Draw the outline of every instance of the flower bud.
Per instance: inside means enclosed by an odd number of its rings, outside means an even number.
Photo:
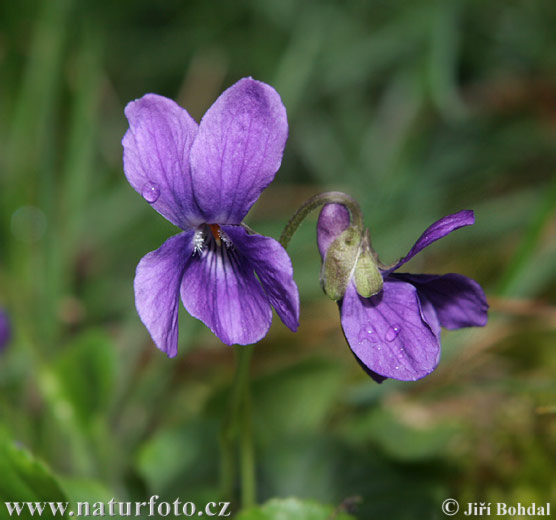
[[[361,231],[353,227],[347,227],[332,243],[327,250],[322,267],[321,279],[325,293],[333,300],[337,301],[343,298],[353,271],[358,259],[361,241]]]
[[[376,260],[376,256],[371,249],[369,236],[367,231],[360,244],[359,256],[355,268],[353,276],[357,292],[361,297],[368,298],[378,293],[382,290],[383,282],[382,275],[378,268]]]
[[[343,298],[349,283],[353,280],[358,294],[365,298],[373,296],[382,290],[383,280],[377,264],[377,255],[372,249],[368,231],[363,231],[360,226],[350,225],[350,217],[347,208],[340,204],[328,204],[322,209],[317,226],[317,237],[319,250],[323,259],[321,275],[321,282],[326,295],[337,302]]]

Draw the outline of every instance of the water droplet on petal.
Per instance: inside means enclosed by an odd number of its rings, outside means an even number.
[[[377,348],[378,351],[382,350],[381,349],[381,345],[378,345]]]
[[[395,366],[395,369],[398,370],[399,370],[399,366]]]
[[[372,342],[374,343],[379,341],[378,335],[377,335],[375,331],[372,327],[368,327],[367,330],[367,339]]]
[[[392,342],[399,334],[401,330],[401,326],[400,326],[396,324],[396,325],[391,326],[386,333],[385,338],[387,341]]]
[[[372,327],[368,326],[367,328],[361,329],[358,336],[359,344],[361,344],[365,342],[370,342],[375,343],[380,340],[379,339],[375,331]]]
[[[157,184],[151,181],[147,181],[143,186],[141,192],[142,196],[148,203],[153,204],[157,201],[160,195],[160,189]]]

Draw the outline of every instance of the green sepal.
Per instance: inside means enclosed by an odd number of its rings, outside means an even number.
[[[342,299],[357,261],[362,237],[360,229],[352,226],[341,233],[332,243],[328,249],[322,266],[321,279],[324,290],[328,297],[335,301]]]
[[[358,294],[364,298],[368,298],[379,293],[382,289],[383,285],[383,280],[382,275],[378,268],[377,262],[370,245],[371,244],[367,233],[361,243],[360,250],[353,276]]]

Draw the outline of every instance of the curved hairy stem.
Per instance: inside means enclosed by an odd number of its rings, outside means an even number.
[[[350,214],[351,226],[363,233],[363,216],[359,205],[355,199],[345,193],[339,192],[325,192],[314,196],[307,200],[296,212],[289,220],[282,233],[279,242],[286,249],[293,235],[303,220],[314,210],[324,205],[334,203],[343,205],[347,208]]]

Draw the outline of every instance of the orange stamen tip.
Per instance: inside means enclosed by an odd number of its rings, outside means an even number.
[[[218,224],[217,224],[209,224],[209,227],[218,246],[221,244],[220,227]]]

